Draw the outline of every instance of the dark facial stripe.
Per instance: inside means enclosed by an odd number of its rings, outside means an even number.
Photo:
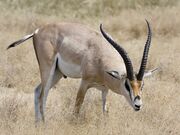
[[[125,87],[129,94],[131,101],[132,101],[130,89],[129,85],[126,79],[125,83]]]
[[[127,91],[130,92],[130,88],[127,81],[125,81],[125,86]]]

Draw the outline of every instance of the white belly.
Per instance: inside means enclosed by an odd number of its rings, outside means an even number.
[[[81,76],[81,69],[80,65],[77,65],[66,61],[62,59],[62,58],[59,54],[58,59],[58,66],[62,73],[67,76],[73,78],[80,78]]]

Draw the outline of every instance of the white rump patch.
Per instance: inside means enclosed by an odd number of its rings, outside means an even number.
[[[35,30],[34,34],[37,34],[39,30],[39,28]]]
[[[58,53],[58,66],[63,74],[69,77],[74,78],[80,78],[81,76],[81,70],[79,69],[81,69],[80,65],[78,65],[68,62],[64,60],[63,59]]]

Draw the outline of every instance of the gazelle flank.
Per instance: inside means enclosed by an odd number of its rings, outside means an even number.
[[[136,111],[141,109],[142,104],[141,91],[143,84],[143,77],[146,76],[145,70],[147,61],[149,48],[151,43],[151,29],[147,20],[148,34],[146,42],[140,68],[138,74],[134,73],[132,64],[130,59],[126,51],[107,35],[100,24],[100,33],[81,24],[71,23],[48,24],[38,29],[33,33],[28,35],[17,41],[8,46],[8,49],[14,47],[31,38],[33,38],[33,42],[34,48],[39,66],[40,71],[41,83],[36,87],[34,92],[35,102],[35,116],[36,122],[43,120],[45,120],[44,115],[46,103],[47,96],[50,89],[63,77],[77,78],[81,78],[81,82],[77,96],[74,109],[74,113],[78,114],[80,110],[82,104],[86,93],[89,88],[94,87],[102,91],[102,108],[104,113],[106,110],[106,98],[109,89],[116,93],[124,96],[130,104]],[[154,70],[147,72],[148,75],[151,75]]]

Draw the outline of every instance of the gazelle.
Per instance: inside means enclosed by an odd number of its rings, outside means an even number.
[[[119,45],[108,35],[107,35],[100,24],[100,29],[101,33],[91,29],[81,24],[69,23],[49,24],[41,28],[37,29],[33,34],[27,35],[21,39],[9,45],[8,49],[14,47],[31,38],[33,38],[33,42],[34,48],[39,66],[41,79],[41,83],[36,87],[35,92],[35,117],[36,121],[44,120],[44,113],[46,101],[48,95],[49,89],[53,87],[62,77],[81,78],[81,82],[79,90],[77,96],[74,109],[74,113],[78,114],[86,93],[89,88],[94,87],[102,91],[102,101],[103,111],[106,111],[106,97],[109,89],[116,93],[124,96],[133,108],[137,111],[141,109],[142,103],[141,94],[141,90],[143,86],[143,79],[146,75],[145,71],[148,55],[149,48],[151,43],[151,29],[147,20],[148,30],[148,35],[144,50],[140,68],[138,74],[134,73],[132,64],[130,59],[126,51]],[[151,75],[154,70],[152,70],[147,73]],[[108,42],[111,44],[110,46]]]

